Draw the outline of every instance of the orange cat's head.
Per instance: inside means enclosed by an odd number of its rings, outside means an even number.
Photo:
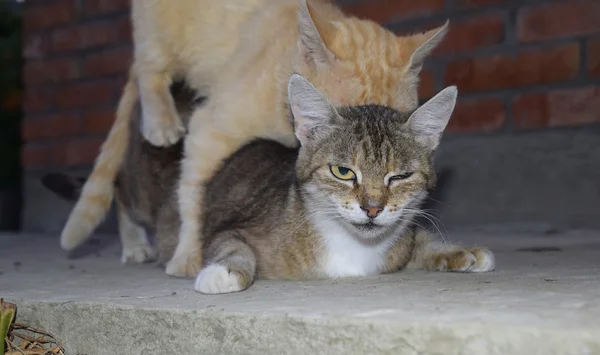
[[[420,70],[425,59],[447,34],[448,24],[421,34],[399,37],[372,21],[342,16],[330,4],[300,0],[299,19],[298,55],[294,64],[294,71],[306,77],[336,105],[349,105],[378,104],[401,110],[410,110],[416,108],[418,104],[417,90]]]

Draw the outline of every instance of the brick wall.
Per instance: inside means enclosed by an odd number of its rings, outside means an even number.
[[[89,165],[97,155],[98,149],[114,118],[115,107],[131,60],[131,33],[129,15],[129,0],[26,0],[24,12],[24,59],[23,77],[25,88],[23,110],[25,114],[22,130],[25,143],[22,150],[23,166],[28,170]]]
[[[600,122],[600,0],[345,0],[343,5],[349,12],[378,21],[399,33],[414,32],[442,24],[446,18],[451,18],[451,30],[447,39],[427,64],[422,76],[420,94],[423,100],[448,85],[459,85],[460,101],[450,125],[450,132],[455,134],[529,130]],[[24,167],[29,170],[89,165],[95,157],[99,146],[113,119],[114,110],[131,56],[130,29],[127,0],[27,0],[24,16],[25,96],[23,106],[25,114],[23,133],[26,141],[22,153]]]
[[[454,133],[472,133],[502,131],[516,131],[588,124],[600,122],[600,1],[595,0],[378,0],[348,1],[346,8],[352,13],[382,22],[399,33],[415,31],[442,24],[448,17],[451,21],[451,29],[447,38],[427,64],[422,78],[421,97],[426,98],[449,85],[458,85],[460,100],[448,130]]]

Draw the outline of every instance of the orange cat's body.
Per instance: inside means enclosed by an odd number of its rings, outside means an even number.
[[[208,95],[211,87],[237,47],[240,38],[238,34],[240,25],[246,21],[256,7],[268,0],[179,0],[175,1],[155,0],[132,0],[132,17],[134,48],[134,60],[116,112],[116,119],[78,201],[61,234],[61,246],[68,251],[80,244],[102,220],[110,207],[114,192],[113,182],[126,154],[132,113],[137,102],[141,101],[143,115],[142,134],[155,146],[167,146],[173,144],[180,139],[184,131],[169,90],[171,84],[177,77],[184,77],[187,84],[202,97]]]
[[[136,55],[133,80],[138,82],[144,115],[143,133],[152,144],[163,145],[173,143],[183,132],[179,123],[170,112],[170,103],[160,91],[168,92],[168,76],[184,76],[194,89],[207,94],[209,98],[207,105],[192,114],[186,142],[179,196],[182,225],[179,244],[174,257],[167,266],[167,273],[179,276],[195,276],[201,266],[201,226],[205,182],[210,179],[223,160],[253,137],[271,138],[290,146],[296,145],[287,103],[287,80],[294,71],[304,75],[336,105],[380,104],[403,110],[415,109],[418,103],[417,93],[418,75],[425,58],[444,37],[446,26],[419,35],[398,37],[372,21],[348,17],[326,0],[273,0],[239,1],[247,12],[233,20],[225,20],[216,15],[239,10],[230,0],[224,2],[197,0],[199,11],[164,10],[167,16],[158,11],[161,0],[149,1],[145,12],[133,10],[141,16],[161,16],[154,19],[177,21],[189,46],[179,50],[173,63],[190,63],[189,67],[179,66],[180,71],[139,64],[160,62],[158,52],[152,49],[155,41],[172,42],[175,53],[180,33],[157,21],[154,27],[134,27],[138,33],[157,33],[157,37],[135,35]],[[105,145],[102,154],[62,235],[63,247],[72,248],[84,238],[98,222],[97,218],[85,218],[87,211],[101,211],[94,206],[103,190],[93,185],[94,176],[109,176],[114,164],[120,164],[124,150],[113,148],[126,144],[127,136],[115,131],[127,129],[117,120]],[[207,17],[198,12],[213,13],[203,26],[195,26]],[[202,42],[211,36],[218,36],[214,41]],[[193,35],[200,36],[202,40],[195,41]],[[201,69],[210,68],[207,75]],[[141,53],[151,54],[143,59]],[[137,89],[128,84],[131,92]]]

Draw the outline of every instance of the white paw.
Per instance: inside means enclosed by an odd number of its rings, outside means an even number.
[[[157,253],[150,245],[142,244],[140,245],[136,245],[132,247],[123,247],[121,259],[121,264],[131,264],[151,262],[157,259]]]
[[[475,262],[471,268],[468,272],[480,273],[485,272],[489,272],[495,270],[495,259],[494,254],[490,251],[486,249],[479,249],[472,254],[476,257]]]
[[[165,118],[154,118],[146,117],[142,126],[142,133],[145,139],[151,144],[158,147],[165,147],[173,145],[179,141],[184,136],[186,131],[178,115],[172,121]]]
[[[234,272],[229,272],[225,266],[217,264],[210,264],[203,268],[198,275],[196,279],[194,288],[198,292],[206,294],[218,294],[242,291],[244,288],[242,285],[238,274]]]

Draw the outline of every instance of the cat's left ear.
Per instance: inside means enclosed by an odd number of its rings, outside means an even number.
[[[304,77],[298,74],[293,74],[290,78],[288,84],[288,99],[294,119],[294,126],[295,134],[302,146],[310,145],[328,133],[332,125],[332,119],[338,115],[334,107],[325,96],[321,93]]]
[[[449,28],[449,20],[444,25],[426,32],[408,37],[399,37],[399,45],[403,46],[415,48],[414,51],[410,57],[409,63],[406,68],[408,74],[413,77],[417,78],[426,59],[431,53],[440,43],[446,36]],[[412,46],[408,43],[412,42]]]
[[[298,43],[299,51],[303,58],[309,63],[313,63],[317,66],[329,66],[336,57],[327,47],[326,43],[327,39],[331,37],[334,30],[333,25],[321,17],[308,0],[298,0],[300,4],[298,16],[299,24],[299,34]]]
[[[413,112],[407,122],[416,139],[420,142],[424,144],[432,151],[437,148],[443,132],[451,116],[455,106],[458,92],[456,86],[451,86],[446,88]]]

